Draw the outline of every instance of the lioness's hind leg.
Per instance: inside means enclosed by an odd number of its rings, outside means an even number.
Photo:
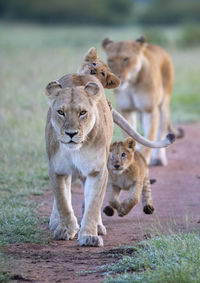
[[[160,118],[159,125],[158,129],[157,140],[161,140],[161,139],[165,138],[166,135],[168,130],[169,120],[170,113],[169,112],[169,98],[167,97],[165,97],[165,99],[160,107],[159,112],[160,110]],[[162,166],[166,166],[168,163],[166,153],[166,148],[158,148],[153,150],[151,164],[156,166],[160,165]]]
[[[152,202],[151,189],[150,182],[148,177],[145,177],[143,184],[142,197],[143,210],[145,214],[152,214],[154,211],[153,203]]]

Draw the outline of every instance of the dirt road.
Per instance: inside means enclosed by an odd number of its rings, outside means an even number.
[[[77,238],[71,241],[53,241],[51,237],[48,245],[28,244],[19,244],[11,245],[5,250],[12,255],[17,256],[16,263],[18,267],[13,278],[18,282],[68,282],[72,283],[79,282],[101,282],[105,277],[105,273],[85,273],[84,271],[97,269],[95,267],[108,263],[112,263],[118,259],[122,253],[131,253],[131,250],[124,251],[121,246],[135,244],[133,242],[147,238],[161,230],[168,231],[170,228],[176,231],[195,227],[200,229],[200,123],[196,124],[183,125],[186,135],[184,139],[178,140],[167,150],[169,162],[168,167],[152,167],[150,170],[151,177],[157,179],[157,183],[152,186],[152,193],[154,205],[156,212],[152,215],[145,215],[142,211],[141,203],[136,206],[127,217],[121,218],[116,215],[112,217],[103,216],[104,225],[107,227],[107,236],[104,236],[104,248],[94,248],[80,247],[77,242]],[[39,206],[39,213],[49,217],[52,204],[52,194],[50,190],[38,200]],[[81,210],[81,203],[83,199],[83,194],[81,188],[75,187],[73,190],[73,206],[80,222]],[[48,230],[48,224],[43,228]],[[104,204],[107,203],[105,198]],[[116,247],[120,248],[115,251]]]

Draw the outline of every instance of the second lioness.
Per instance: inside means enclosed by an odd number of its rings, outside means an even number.
[[[109,158],[108,161],[108,166],[109,176],[107,188],[109,196],[109,206],[104,207],[104,213],[108,216],[112,216],[114,213],[114,209],[116,209],[119,216],[124,216],[129,213],[132,208],[139,202],[141,194],[142,194],[143,211],[147,214],[153,214],[154,208],[152,202],[151,191],[148,167],[144,158],[139,152],[135,151],[136,143],[132,138],[128,138],[123,142],[116,142],[111,145]],[[121,190],[129,190],[130,196],[122,202],[119,201],[119,197]]]

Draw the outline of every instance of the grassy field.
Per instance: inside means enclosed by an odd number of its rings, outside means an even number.
[[[32,196],[42,194],[49,184],[47,173],[47,164],[44,141],[44,131],[46,114],[48,107],[44,93],[44,89],[47,83],[58,78],[67,73],[76,72],[84,53],[92,46],[97,47],[100,57],[106,59],[100,47],[102,38],[109,37],[116,39],[135,39],[142,31],[138,28],[125,28],[117,29],[93,27],[72,27],[68,26],[58,27],[47,27],[14,25],[1,23],[0,28],[0,104],[0,210],[0,245],[19,242],[40,242],[47,238],[47,235],[43,238],[38,224],[48,220],[37,217],[35,204]],[[200,86],[199,76],[200,72],[200,59],[199,54],[200,50],[197,46],[194,50],[173,48],[169,50],[175,65],[176,78],[172,101],[172,122],[192,122],[200,119],[200,98],[199,94]],[[177,30],[165,30],[172,38],[176,36]],[[114,103],[114,98],[111,91],[106,91],[109,97]],[[115,129],[115,138],[120,135],[119,129]]]

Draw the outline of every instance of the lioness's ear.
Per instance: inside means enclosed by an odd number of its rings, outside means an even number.
[[[58,95],[58,91],[62,89],[62,88],[61,84],[57,81],[53,81],[49,83],[46,87],[46,95],[47,95],[49,99],[54,99],[56,95],[57,96]]]
[[[105,49],[107,48],[109,44],[113,43],[113,41],[108,38],[105,38],[102,42],[102,48]]]
[[[141,45],[147,42],[145,37],[144,36],[140,36],[140,37],[136,39],[136,42],[140,43]]]
[[[99,86],[95,83],[91,82],[89,82],[85,87],[85,91],[91,96],[95,98],[99,96],[100,90]]]
[[[98,54],[96,48],[92,47],[91,47],[85,55],[84,60],[85,61],[94,61],[98,60]]]
[[[136,147],[136,141],[133,139],[129,137],[124,141],[124,143],[126,147],[127,148],[133,150],[131,151],[135,151]]]
[[[120,84],[120,80],[115,74],[111,73],[109,73],[106,79],[106,84],[105,88],[112,89],[118,87]]]

